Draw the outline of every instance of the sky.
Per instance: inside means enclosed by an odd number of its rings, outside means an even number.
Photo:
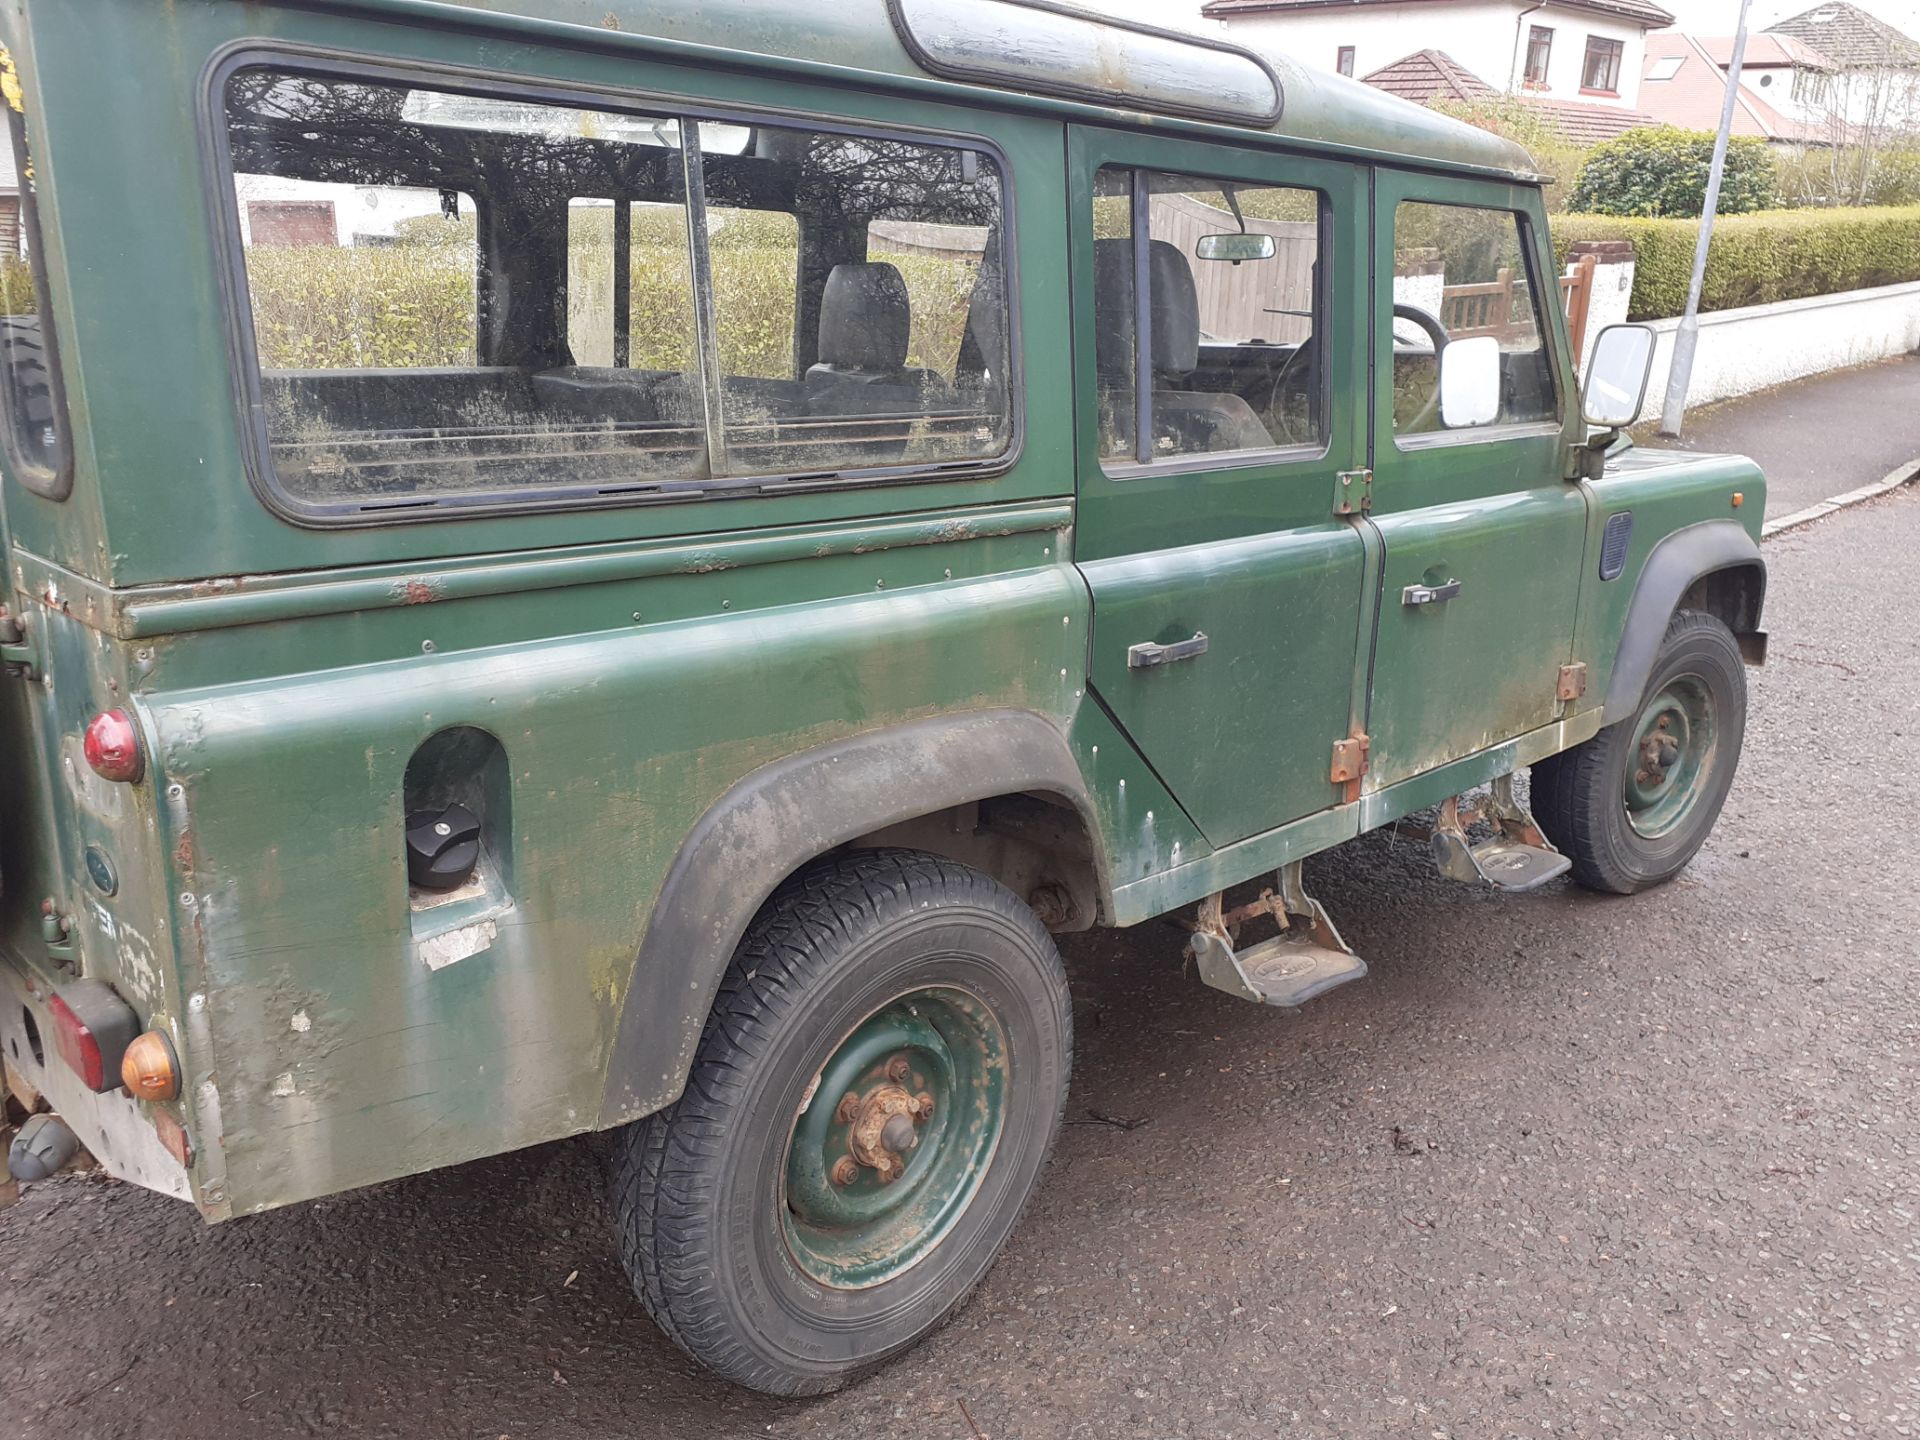
[[[1177,29],[1218,29],[1199,18],[1200,0],[1072,0],[1086,8]],[[1735,28],[1739,0],[1655,0],[1678,17],[1678,27],[1703,36],[1731,35]],[[1920,40],[1920,0],[1850,0],[1859,7]],[[1752,0],[1749,23],[1753,32],[1815,6],[1819,0]]]

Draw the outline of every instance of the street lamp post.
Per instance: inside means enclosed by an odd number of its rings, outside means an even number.
[[[1676,437],[1681,433],[1687,392],[1698,339],[1698,310],[1722,180],[1745,50],[1750,0],[1741,0],[1735,38],[1726,80],[1725,95],[1709,173],[1686,306],[1676,334],[1659,429],[1661,436]]]

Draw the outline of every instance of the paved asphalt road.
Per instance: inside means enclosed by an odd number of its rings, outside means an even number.
[[[704,1378],[653,1330],[621,1278],[599,1207],[597,1162],[586,1144],[559,1144],[209,1230],[177,1202],[81,1177],[40,1185],[0,1221],[0,1435],[12,1437],[397,1437],[865,1440],[1460,1437],[1891,1437],[1920,1435],[1920,979],[1913,818],[1920,808],[1920,493],[1904,491],[1772,541],[1774,664],[1755,674],[1747,759],[1717,834],[1691,870],[1664,891],[1620,901],[1565,888],[1501,898],[1435,879],[1418,845],[1372,836],[1322,859],[1311,878],[1374,971],[1294,1017],[1230,1000],[1181,975],[1176,932],[1157,924],[1071,943],[1080,1044],[1072,1117],[1042,1194],[1005,1258],[955,1323],[902,1363],[853,1391],[811,1403],[771,1403]],[[1131,1131],[1086,1121],[1093,1111],[1145,1122]]]
[[[1767,518],[1776,518],[1880,478],[1916,459],[1916,408],[1920,406],[1920,353],[1827,374],[1758,394],[1689,411],[1677,442],[1660,438],[1651,422],[1634,429],[1637,444],[1762,457],[1768,478]],[[1659,396],[1648,398],[1649,413],[1658,414]]]

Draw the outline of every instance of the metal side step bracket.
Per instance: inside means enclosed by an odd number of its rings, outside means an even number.
[[[1204,982],[1238,997],[1284,1008],[1295,1008],[1341,984],[1365,976],[1368,966],[1347,947],[1321,905],[1305,892],[1298,861],[1278,871],[1279,893],[1267,889],[1255,902],[1225,911],[1220,892],[1202,900],[1189,947]],[[1240,926],[1261,916],[1271,916],[1281,926],[1281,934],[1242,950],[1235,947]]]
[[[1463,806],[1459,795],[1444,801],[1430,839],[1436,864],[1442,876],[1470,884],[1485,883],[1501,890],[1520,891],[1532,890],[1568,872],[1572,862],[1548,841],[1525,806],[1515,800],[1511,773],[1493,780],[1490,793],[1476,810]],[[1483,818],[1494,828],[1492,837],[1475,843],[1469,840],[1466,827]]]

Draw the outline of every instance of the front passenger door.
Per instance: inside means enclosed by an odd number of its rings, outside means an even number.
[[[1584,489],[1564,479],[1568,446],[1579,434],[1558,298],[1535,189],[1493,183],[1382,172],[1377,179],[1375,218],[1375,376],[1371,518],[1385,545],[1367,727],[1371,740],[1369,792],[1500,743],[1559,718],[1559,670],[1571,654],[1588,514]],[[1498,410],[1482,423],[1451,426],[1439,403],[1439,353],[1449,345],[1489,337],[1498,348]]]

